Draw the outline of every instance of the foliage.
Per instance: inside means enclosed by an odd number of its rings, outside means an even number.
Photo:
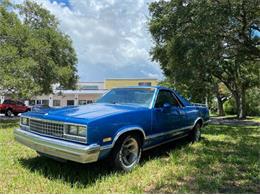
[[[224,109],[225,113],[229,115],[233,115],[236,114],[236,106],[234,98],[231,98],[231,99],[225,102],[224,105]]]
[[[255,87],[256,88],[249,89],[246,95],[247,96],[246,101],[247,99],[247,114],[250,116],[260,116],[260,89]],[[224,109],[227,114],[235,114],[236,112],[236,106],[234,98],[231,99],[224,103]]]
[[[247,110],[247,114],[253,116],[260,116],[260,88],[253,88],[249,90],[248,91],[247,96],[246,100],[247,98],[247,104],[248,108]]]
[[[58,29],[58,21],[50,12],[34,2],[26,1],[20,5],[7,4],[6,1],[4,3],[0,3],[0,59],[0,88],[5,92],[10,94],[15,97],[25,98],[29,98],[37,94],[49,93],[52,92],[52,84],[58,83],[65,88],[73,88],[77,80],[76,69],[76,63],[77,61],[76,54],[72,46],[72,40]]]
[[[102,162],[85,165],[70,162],[64,163],[58,162],[54,160],[37,156],[36,152],[14,141],[12,128],[2,128],[0,123],[0,189],[0,193],[255,193],[259,192],[259,171],[260,167],[259,160],[259,151],[260,143],[259,138],[260,128],[247,126],[236,127],[224,126],[216,126],[210,125],[204,129],[201,142],[191,145],[185,141],[185,139],[145,152],[140,165],[130,173],[123,173],[111,171],[106,162]]]
[[[170,79],[180,83],[183,82],[191,88],[201,85],[206,89],[200,93],[207,94],[211,87],[210,84],[214,84],[213,79],[217,78],[219,82],[223,82],[232,93],[236,100],[237,108],[237,112],[240,117],[244,117],[245,113],[245,94],[246,90],[255,86],[259,85],[259,59],[260,61],[259,37],[253,35],[256,31],[260,32],[259,28],[260,24],[260,4],[258,0],[250,1],[243,0],[229,1],[204,1],[194,0],[190,1],[174,0],[169,1],[160,1],[151,3],[149,9],[151,14],[151,18],[149,24],[150,31],[153,37],[155,44],[151,52],[153,59],[159,62],[164,72]]]

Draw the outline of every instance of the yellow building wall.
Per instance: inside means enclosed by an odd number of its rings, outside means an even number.
[[[156,79],[107,79],[106,81],[105,79],[104,85],[105,89],[109,89],[118,87],[135,86],[139,86],[139,83],[144,82],[151,82],[151,86],[155,86],[158,85],[158,80]]]

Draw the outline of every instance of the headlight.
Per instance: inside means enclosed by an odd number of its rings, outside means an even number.
[[[23,117],[21,117],[21,125],[29,126],[29,118]]]
[[[84,126],[71,125],[67,125],[67,127],[66,134],[75,136],[86,137],[86,127]]]
[[[69,125],[68,126],[68,134],[73,135],[77,135],[78,133],[78,127],[77,126]]]
[[[80,126],[78,126],[78,135],[84,137],[86,136],[86,127]]]

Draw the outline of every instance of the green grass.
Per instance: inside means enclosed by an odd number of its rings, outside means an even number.
[[[259,122],[260,122],[260,116],[248,116],[246,120],[250,121]]]
[[[0,122],[0,193],[260,193],[260,127],[241,127],[215,126],[211,125],[203,129],[203,137],[201,142],[192,145],[184,139],[179,141],[153,150],[144,154],[140,165],[130,173],[124,173],[111,171],[108,167],[105,162],[100,162],[91,164],[83,165],[71,162],[67,163],[63,163],[42,157],[38,157],[34,151],[15,142],[13,138],[13,130],[16,126],[15,122]]]

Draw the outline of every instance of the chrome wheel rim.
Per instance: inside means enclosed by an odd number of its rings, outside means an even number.
[[[12,114],[12,113],[9,109],[7,112],[8,117],[9,116],[13,115]]]
[[[129,167],[133,165],[138,161],[139,155],[139,147],[138,142],[133,138],[129,137],[125,139],[122,145],[121,150],[120,149],[122,164],[123,162],[124,166]]]
[[[195,133],[195,140],[198,141],[199,141],[199,140],[201,136],[200,127],[197,127]]]

